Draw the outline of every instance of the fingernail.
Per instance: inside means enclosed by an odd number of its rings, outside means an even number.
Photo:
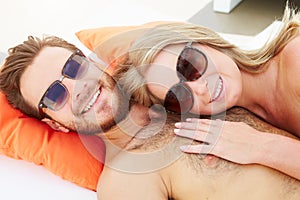
[[[176,124],[175,122],[175,127],[180,128],[181,128],[181,124],[182,123],[178,122]]]
[[[174,133],[179,133],[180,130],[178,129],[174,129]]]
[[[184,145],[186,146],[180,146],[181,151],[186,151],[188,148],[188,146]]]
[[[190,118],[187,118],[186,121],[189,122],[193,119]]]

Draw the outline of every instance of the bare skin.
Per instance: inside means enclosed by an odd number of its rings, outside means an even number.
[[[185,83],[192,89],[195,102],[191,112],[198,114],[214,114],[232,107],[233,106],[240,106],[249,110],[275,126],[285,130],[299,138],[300,134],[300,126],[298,122],[300,115],[299,105],[300,101],[299,95],[300,89],[300,85],[297,79],[300,72],[298,54],[300,51],[300,35],[289,42],[280,53],[267,62],[267,70],[258,74],[250,74],[244,71],[238,69],[237,64],[228,56],[210,47],[194,43],[193,47],[197,48],[205,53],[209,60],[208,65],[208,69],[199,79]],[[295,153],[300,151],[300,142],[296,140],[280,136],[276,136],[255,130],[244,123],[229,122],[220,124],[213,121],[198,119],[193,119],[186,122],[176,123],[174,132],[178,135],[204,142],[202,145],[191,145],[182,147],[183,151],[189,153],[207,153],[221,157],[240,164],[253,164],[257,163],[271,167],[288,174],[300,180],[300,163],[299,154]],[[149,68],[145,75],[148,81],[150,82],[148,86],[149,90],[163,100],[169,88],[179,81],[175,72],[175,68],[178,56],[185,44],[171,45],[164,51],[160,52],[154,60],[154,65]],[[223,80],[223,88],[220,96],[212,101],[210,95],[216,93],[214,89],[217,82],[212,77],[221,76]],[[167,83],[165,78],[157,77],[157,67],[158,65],[160,70],[164,66],[169,70]],[[211,140],[211,138],[218,138],[218,140]],[[215,132],[214,129],[221,130]],[[257,133],[260,137],[256,137]],[[275,142],[277,146],[273,145]]]
[[[300,138],[300,126],[297,120],[300,115],[300,111],[299,107],[300,99],[299,95],[300,89],[300,84],[296,75],[300,73],[298,54],[300,51],[300,35],[289,42],[278,55],[272,58],[266,64],[267,71],[257,74],[251,74],[239,69],[236,63],[227,55],[218,51],[211,47],[193,43],[193,47],[201,51],[207,56],[208,62],[207,71],[197,80],[185,82],[191,89],[194,97],[194,106],[190,112],[203,115],[212,115],[226,110],[234,106],[239,106],[248,109],[270,123],[293,134]],[[148,68],[144,75],[148,82],[147,86],[152,93],[156,95],[159,99],[164,100],[166,94],[170,87],[179,82],[176,72],[176,67],[177,59],[185,44],[184,43],[176,45],[171,45],[164,48],[155,58],[152,65]],[[211,98],[216,93],[215,88],[218,83],[218,77],[221,77],[223,81],[221,93],[215,100]],[[164,70],[168,75],[168,79],[164,78],[164,73],[160,75],[159,70]]]
[[[175,122],[180,119],[176,118],[165,124],[165,116],[149,110],[142,106],[134,105],[130,111],[130,115],[109,132],[100,134],[104,138],[107,145],[107,164],[99,183],[99,199],[119,199],[119,195],[123,195],[121,199],[141,199],[149,194],[150,199],[166,199],[170,198],[177,199],[185,198],[189,199],[196,198],[216,197],[220,195],[227,195],[231,198],[243,198],[239,192],[243,190],[250,193],[249,198],[258,199],[256,195],[264,199],[299,199],[299,182],[272,169],[256,165],[241,166],[210,156],[203,159],[197,155],[186,155],[181,153],[178,146],[190,144],[190,140],[180,139],[167,148],[162,151],[158,151],[173,139],[172,131]],[[110,79],[100,71],[95,71],[97,67],[90,65],[93,71],[89,71],[83,79],[76,81],[67,79],[63,82],[69,90],[70,96],[79,97],[88,90],[75,90],[75,85],[96,88],[101,85],[101,94],[89,113],[79,113],[76,122],[81,124],[82,129],[86,128],[90,129],[91,123],[105,125],[107,117],[115,118],[114,108],[122,110],[120,101],[124,100],[114,90],[114,84],[107,86],[103,83]],[[60,77],[62,67],[72,52],[53,47],[43,49],[26,71],[21,80],[22,93],[27,101],[36,107],[39,100],[49,85]],[[71,97],[64,107],[58,111],[44,110],[47,114],[51,116],[58,129],[67,131],[75,125],[73,108],[75,103],[82,105],[78,102],[72,102]],[[152,152],[159,152],[154,157],[145,157],[145,153]],[[93,122],[84,118],[90,119],[95,113],[97,117]],[[138,160],[132,155],[138,154],[143,156],[138,156]],[[120,169],[124,171],[116,171],[112,169]],[[257,190],[255,194],[249,191]],[[31,85],[32,82],[40,84]],[[146,161],[151,161],[149,166]],[[236,191],[236,187],[242,190]],[[233,183],[231,187],[228,182]],[[90,92],[88,96],[93,96]],[[162,129],[163,125],[167,129]],[[116,191],[116,187],[121,189]],[[155,160],[147,160],[151,158]]]
[[[125,149],[112,157],[108,154],[105,168],[99,181],[98,192],[98,199],[108,199],[112,200],[117,199],[186,199],[190,200],[197,199],[287,199],[300,199],[300,182],[290,177],[270,168],[259,165],[240,165],[212,156],[204,156],[193,154],[182,154],[178,149],[179,145],[191,143],[183,138],[174,137],[171,130],[175,119],[171,115],[165,123],[165,116],[156,115],[157,122],[154,115],[151,119],[151,125],[142,129],[137,127],[129,132],[134,133],[130,138],[127,133],[118,134],[118,139],[114,136],[116,131],[102,135],[106,140],[108,152],[110,148],[115,149],[116,145]],[[227,120],[244,120],[250,124],[262,130],[288,135],[287,133],[279,130],[261,121],[252,115],[241,110],[234,110],[226,116]],[[148,116],[148,110],[139,106],[138,110],[144,114],[144,118]],[[132,120],[138,124],[140,116],[136,117],[132,115]],[[163,123],[164,129],[159,128]],[[113,138],[113,146],[112,144],[110,138]],[[133,111],[137,108],[133,107]]]

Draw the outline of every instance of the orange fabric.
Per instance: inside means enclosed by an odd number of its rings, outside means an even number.
[[[80,136],[75,133],[65,133],[55,131],[42,122],[33,118],[31,118],[23,114],[18,110],[13,108],[8,102],[4,94],[0,92],[0,152],[8,156],[19,159],[23,159],[34,163],[38,165],[42,165],[55,174],[65,179],[75,183],[81,186],[96,191],[98,179],[103,168],[104,152],[104,144],[97,136]]]
[[[160,24],[167,23],[163,21],[156,21],[136,26],[124,26],[108,27],[104,27],[89,29],[82,30],[76,33],[76,35],[81,42],[90,50],[94,52],[98,57],[108,64],[113,65],[114,62],[127,51],[133,42],[147,30],[156,26]]]
[[[23,114],[18,110],[13,108],[7,101],[5,95],[0,92],[0,153],[14,158],[27,160],[36,164],[45,166],[48,170],[61,177],[77,184],[81,186],[96,191],[98,179],[103,168],[103,163],[105,155],[105,150],[103,142],[97,136],[84,136],[73,133],[65,133],[55,131],[42,122],[33,118],[31,118]],[[153,27],[164,22],[152,22],[138,26],[103,27],[94,29],[88,29],[77,32],[76,34],[80,41],[92,51],[96,53],[98,57],[108,63],[112,62],[121,55],[126,52],[134,40],[142,34],[145,29]]]

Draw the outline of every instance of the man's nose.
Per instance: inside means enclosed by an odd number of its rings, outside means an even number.
[[[73,100],[78,100],[82,101],[80,100],[87,98],[90,92],[90,90],[88,86],[88,83],[86,81],[78,80],[75,82],[73,82],[72,88],[72,92]]]
[[[74,100],[74,98],[78,100],[82,94],[82,91],[85,91],[87,87],[87,85],[86,81],[82,80],[71,79],[67,77],[63,77],[65,78],[61,79],[62,82],[68,90],[71,98],[69,98]]]
[[[219,81],[218,82],[219,78],[219,74],[217,73],[215,73],[211,75],[206,77],[206,79],[208,83],[207,88],[209,92],[210,95],[213,94],[213,93],[216,88]]]

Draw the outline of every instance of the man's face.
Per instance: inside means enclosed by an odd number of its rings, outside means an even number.
[[[63,107],[58,110],[52,110],[48,108],[44,108],[43,111],[53,119],[68,128],[77,132],[98,133],[106,130],[115,124],[126,115],[128,108],[128,102],[124,101],[114,81],[109,75],[105,73],[96,65],[89,61],[87,70],[81,78],[77,80],[66,78],[63,79],[62,84],[66,87],[69,94],[66,102]],[[62,69],[66,62],[73,52],[63,48],[57,47],[46,47],[37,55],[32,64],[28,66],[21,78],[21,92],[27,102],[37,108],[40,100],[51,84],[55,81],[60,79],[62,75]]]

